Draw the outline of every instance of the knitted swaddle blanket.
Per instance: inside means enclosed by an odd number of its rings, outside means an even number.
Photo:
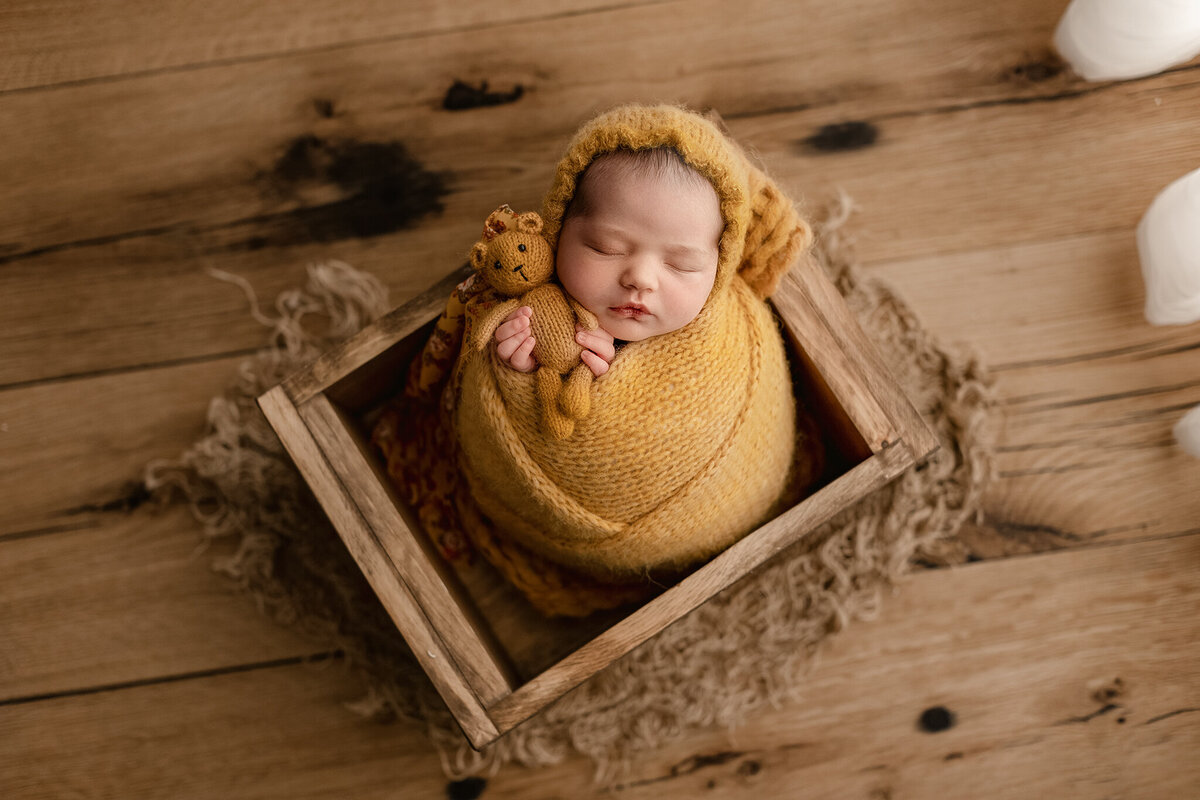
[[[533,377],[504,366],[491,348],[478,352],[465,347],[460,356],[453,420],[465,489],[458,497],[465,527],[488,538],[483,552],[519,548],[603,582],[672,575],[716,554],[773,515],[797,463],[809,457],[796,451],[796,414],[787,360],[778,325],[764,299],[812,239],[810,230],[776,186],[709,120],[677,107],[624,106],[602,115],[580,129],[561,162],[543,210],[547,237],[554,244],[579,177],[595,157],[610,151],[671,147],[715,187],[725,222],[716,279],[708,300],[696,319],[677,331],[624,345],[606,374],[592,382],[591,411],[569,438],[557,441],[542,431]]]

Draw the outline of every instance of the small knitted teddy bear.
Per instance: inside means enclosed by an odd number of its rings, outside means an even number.
[[[542,219],[535,211],[516,215],[506,203],[491,214],[486,221],[482,239],[473,246],[470,259],[478,275],[501,296],[510,298],[487,312],[475,325],[471,337],[471,345],[480,351],[488,345],[496,329],[511,312],[524,305],[532,308],[531,332],[536,342],[532,353],[537,362],[536,388],[546,432],[558,440],[573,434],[576,420],[586,417],[590,409],[590,386],[593,372],[579,359],[583,348],[575,340],[577,319],[587,331],[598,328],[598,319],[554,283],[555,258],[549,243],[541,236]]]

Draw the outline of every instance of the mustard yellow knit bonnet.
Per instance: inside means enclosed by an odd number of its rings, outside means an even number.
[[[681,107],[668,105],[624,105],[594,117],[577,132],[560,161],[543,204],[543,234],[555,248],[566,210],[575,193],[582,174],[596,157],[619,150],[641,151],[662,147],[672,147],[690,167],[709,180],[717,194],[725,226],[719,245],[719,259],[713,295],[720,291],[736,271],[760,297],[769,297],[788,268],[811,241],[811,230],[795,210],[791,202],[760,169],[752,165],[740,148],[709,119]]]

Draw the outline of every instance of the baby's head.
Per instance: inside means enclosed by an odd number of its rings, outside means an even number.
[[[687,325],[738,281],[762,299],[768,296],[811,240],[811,231],[784,194],[713,121],[681,107],[627,105],[600,114],[577,130],[558,166],[543,205],[544,237],[556,249],[558,275],[567,290],[601,319],[602,326],[619,339],[636,340],[677,330]]]
[[[598,317],[601,327],[619,340],[636,341],[680,329],[693,320],[705,305],[717,275],[720,240],[725,227],[718,196],[709,180],[684,162],[676,150],[664,146],[636,151],[621,149],[598,156],[578,179],[575,192],[564,214],[557,252],[557,275],[567,292]]]

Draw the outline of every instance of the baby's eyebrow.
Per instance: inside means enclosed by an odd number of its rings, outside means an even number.
[[[668,245],[665,249],[668,253],[678,254],[687,256],[706,257],[711,253],[711,249],[706,249],[684,244]]]

